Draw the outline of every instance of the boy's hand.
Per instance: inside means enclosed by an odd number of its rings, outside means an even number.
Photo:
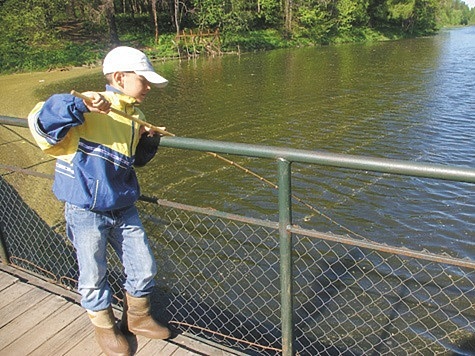
[[[106,114],[110,112],[111,105],[109,101],[108,101],[100,94],[96,92],[85,92],[84,95],[89,97],[91,99],[89,100],[84,100],[84,102],[89,111],[93,112],[97,112],[101,113]]]
[[[148,132],[148,137],[153,137],[157,132],[150,128],[142,125],[140,128],[140,135],[141,135],[146,132]],[[157,127],[160,129],[164,131],[166,131],[166,127]]]

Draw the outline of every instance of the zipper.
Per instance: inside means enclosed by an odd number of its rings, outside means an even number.
[[[96,180],[93,194],[93,202],[91,208],[90,208],[91,210],[95,208],[97,203],[98,193],[100,181],[98,180]]]
[[[135,123],[133,120],[131,123],[132,130],[132,134],[130,146],[130,157],[133,157],[133,146],[135,134]]]
[[[133,121],[131,121],[131,129],[132,131],[131,136],[131,140],[129,148],[129,155],[132,159],[134,153],[133,150],[135,135],[135,122]],[[125,112],[127,112],[127,105],[125,108]],[[133,108],[133,105],[130,106]],[[131,116],[133,113],[132,111]]]

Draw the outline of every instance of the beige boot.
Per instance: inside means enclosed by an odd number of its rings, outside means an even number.
[[[148,296],[139,298],[133,297],[126,292],[126,297],[124,300],[124,307],[121,324],[121,329],[124,333],[128,331],[136,335],[144,336],[153,339],[167,339],[171,337],[171,331],[165,326],[159,323],[153,319],[150,313],[150,300]]]
[[[130,356],[131,354],[129,344],[127,340],[117,327],[115,323],[115,318],[111,306],[107,309],[95,312],[93,311],[87,311],[91,321],[94,326],[96,339],[102,350],[107,356]]]

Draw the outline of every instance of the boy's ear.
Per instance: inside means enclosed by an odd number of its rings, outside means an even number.
[[[116,85],[122,88],[123,88],[123,81],[124,73],[122,72],[115,72],[113,73],[112,74],[112,78],[113,82],[112,85]]]

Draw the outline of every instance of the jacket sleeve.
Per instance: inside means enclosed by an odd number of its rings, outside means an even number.
[[[142,167],[146,165],[150,160],[152,160],[156,153],[160,142],[160,135],[154,135],[153,137],[149,137],[147,132],[142,134],[142,135],[136,148],[134,166],[138,167]]]
[[[39,103],[28,116],[30,130],[35,138],[40,147],[47,146],[52,146],[62,141],[72,127],[80,125],[84,122],[84,118],[83,114],[89,111],[82,100],[69,94],[57,94],[52,96],[43,103]]]

